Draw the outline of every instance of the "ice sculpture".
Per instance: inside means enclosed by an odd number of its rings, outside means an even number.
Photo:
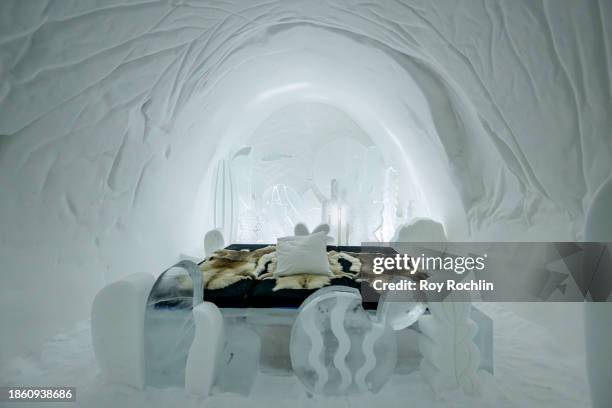
[[[263,204],[262,211],[262,226],[264,229],[264,236],[269,238],[289,235],[300,216],[301,201],[301,197],[292,187],[282,184],[276,184],[266,189],[262,195]]]
[[[143,317],[146,336],[144,340],[144,350],[146,370],[146,384],[156,386],[176,386],[185,384],[186,366],[190,347],[194,339],[196,327],[193,310],[203,303],[203,279],[201,271],[197,265],[190,261],[181,261],[160,275],[149,295],[146,310]],[[187,290],[175,284],[187,272],[193,283]],[[201,311],[200,318],[201,326],[206,324]],[[208,349],[214,349],[213,345],[207,344]],[[195,385],[191,384],[191,390],[195,389]],[[212,335],[213,344],[216,337]],[[209,320],[214,321],[214,317]]]
[[[428,306],[431,313],[419,319],[419,328],[422,334],[419,338],[419,348],[423,356],[420,366],[421,373],[437,394],[447,390],[461,388],[467,395],[480,395],[480,385],[477,373],[480,362],[480,353],[473,340],[478,329],[476,324],[470,319],[471,302],[453,291],[443,301],[429,302]]]
[[[310,233],[308,228],[305,224],[300,222],[301,223],[297,223],[294,228],[294,235],[297,236],[302,236],[309,235],[309,233]]]
[[[444,242],[447,240],[443,225],[436,221],[429,219],[421,218],[417,218],[410,223],[402,225],[398,227],[392,240],[394,242]]]
[[[333,237],[329,236],[330,228],[329,224],[323,223],[314,228],[312,232],[310,231],[305,223],[300,222],[295,225],[294,230],[294,236],[302,236],[312,234],[319,232],[325,232],[328,245],[334,242]]]
[[[330,232],[333,237],[335,236],[338,245],[342,245],[343,241],[342,230],[343,230],[342,226],[345,226],[344,230],[346,235],[344,238],[348,239],[348,235],[346,232],[346,219],[342,218],[343,209],[346,213],[346,208],[343,202],[344,194],[340,189],[338,180],[332,178],[329,183],[330,184],[329,193],[329,198],[323,200],[322,207],[322,220],[330,226]]]
[[[216,251],[224,247],[224,240],[222,232],[217,229],[208,231],[205,235],[204,240],[204,249],[205,257],[209,257],[211,255]]]
[[[148,274],[131,275],[102,289],[96,297],[92,309],[92,339],[97,360],[107,381],[142,388],[147,384],[157,386],[185,385],[187,392],[203,396],[208,395],[215,380],[224,345],[224,332],[223,319],[218,308],[210,302],[203,302],[203,288],[202,275],[197,265],[190,261],[182,261],[167,270],[168,275],[154,284],[153,276]],[[190,290],[183,293],[151,290],[153,286],[157,287],[171,282],[173,277],[186,273],[191,277],[195,291]],[[162,305],[174,304],[175,308],[156,307]],[[163,298],[154,294],[161,292],[168,294]]]
[[[231,167],[227,160],[222,160],[217,163],[214,186],[213,218],[215,227],[223,231],[231,237],[235,229],[235,220],[236,204],[234,198],[234,192]]]
[[[143,349],[144,339],[144,317],[147,298],[155,280],[152,275],[143,273],[130,275],[121,280],[106,286],[97,294],[93,302],[91,311],[92,343],[97,361],[106,380],[110,383],[119,383],[141,388],[145,386],[145,357]]]
[[[379,392],[394,371],[397,359],[397,345],[394,331],[404,328],[415,322],[426,309],[422,303],[402,303],[390,304],[389,299],[380,302],[378,312],[374,318],[362,308],[362,297],[357,289],[345,287],[327,287],[317,291],[303,302],[292,329],[290,343],[290,357],[295,374],[310,393],[326,395],[343,395],[367,392]]]
[[[393,168],[389,168],[384,172],[383,181],[383,187],[381,205],[382,203],[381,220],[379,227],[375,232],[377,239],[383,242],[386,242],[391,240],[394,229],[397,224],[396,220],[401,217],[401,209],[398,202],[399,194],[398,174]]]
[[[319,222],[329,223],[332,228],[331,235],[339,244],[356,244],[366,241],[389,241],[397,225],[409,219],[405,203],[420,200],[413,182],[406,174],[401,175],[394,169],[379,147],[345,114],[330,106],[308,103],[292,105],[275,112],[261,124],[246,141],[247,147],[229,150],[226,159],[219,162],[215,174],[215,214],[224,214],[219,205],[226,205],[225,214],[234,213],[235,219],[232,231],[224,231],[232,242],[250,243],[255,242],[272,242],[277,236],[288,234],[286,219],[303,222],[307,225],[315,225]],[[220,228],[222,220],[216,216],[215,226]]]
[[[390,327],[396,331],[405,329],[417,322],[426,311],[426,303],[424,295],[417,291],[385,291],[382,295],[379,301],[379,305],[377,311],[377,315],[381,319],[385,320]],[[397,277],[391,281],[397,283],[403,279],[401,277]]]

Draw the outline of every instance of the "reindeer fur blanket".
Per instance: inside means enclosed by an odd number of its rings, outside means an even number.
[[[332,279],[342,277],[357,278],[361,269],[361,263],[359,259],[346,253],[333,251],[327,252],[330,265],[330,275],[303,274],[281,277],[276,277],[274,273],[276,269],[276,254],[274,245],[263,248],[251,251],[240,251],[224,249],[217,251],[200,266],[203,274],[205,288],[211,290],[224,288],[243,279],[276,279],[276,284],[273,290],[290,289],[317,289],[329,285]],[[351,266],[345,271],[340,261],[342,259],[346,260]],[[184,283],[189,285],[188,278]]]
[[[317,289],[329,285],[334,278],[346,277],[360,281],[368,281],[374,279],[392,280],[396,274],[391,271],[382,275],[374,275],[373,270],[373,259],[381,255],[377,253],[359,253],[328,251],[330,270],[330,275],[300,274],[281,277],[274,276],[277,264],[276,249],[273,245],[263,248],[251,251],[242,251],[222,249],[217,251],[200,265],[203,275],[204,287],[209,290],[222,289],[244,279],[253,279],[262,280],[275,279],[274,292],[283,289]],[[188,276],[183,276],[179,283],[179,289],[191,289],[192,283]],[[420,272],[410,277],[415,280],[426,279],[427,275]]]

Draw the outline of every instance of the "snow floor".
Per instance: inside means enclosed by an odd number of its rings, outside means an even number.
[[[187,396],[181,388],[160,389],[148,388],[142,391],[125,386],[105,384],[96,365],[91,344],[89,322],[80,323],[71,332],[57,336],[46,344],[40,356],[15,357],[0,369],[0,385],[68,385],[77,387],[77,403],[34,403],[32,407],[54,406],[81,407],[249,407],[291,406],[295,408],[308,407],[430,407],[530,407],[545,408],[590,407],[589,389],[586,379],[584,357],[573,353],[548,331],[495,304],[479,304],[479,308],[494,319],[495,376],[482,372],[483,395],[478,398],[467,397],[458,392],[440,396],[435,396],[417,371],[406,375],[395,375],[378,394],[339,398],[308,397],[295,376],[282,377],[259,374],[250,397],[227,394],[214,395],[205,400]],[[12,403],[5,406],[28,407],[28,403]]]

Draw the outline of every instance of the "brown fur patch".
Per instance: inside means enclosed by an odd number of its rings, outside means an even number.
[[[318,289],[330,284],[331,280],[330,276],[309,274],[298,274],[300,275],[295,275],[276,278],[276,284],[272,291],[277,291],[283,289]]]
[[[263,256],[274,251],[275,247],[270,246],[252,251],[239,251],[223,249],[217,251],[202,264],[200,266],[203,274],[204,282],[204,287],[211,290],[224,288],[243,279],[252,279],[256,277],[256,270],[259,259]]]
[[[204,279],[205,288],[214,290],[224,288],[243,279],[276,279],[276,284],[273,290],[290,289],[317,289],[329,285],[332,278],[347,277],[361,281],[369,281],[375,278],[391,281],[401,271],[393,271],[380,275],[374,275],[373,270],[373,259],[382,255],[378,253],[356,253],[329,251],[328,256],[332,276],[305,274],[274,278],[274,273],[276,266],[276,255],[274,246],[269,246],[252,251],[238,251],[224,249],[217,251],[200,266]],[[351,262],[350,272],[344,272],[340,262],[341,258]],[[416,281],[427,278],[427,274],[420,271],[409,277]],[[191,286],[189,277],[181,284]]]

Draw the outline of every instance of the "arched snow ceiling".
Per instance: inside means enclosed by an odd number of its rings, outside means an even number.
[[[369,133],[394,149],[395,159],[411,166],[429,203],[459,237],[468,232],[475,237],[502,225],[520,236],[564,239],[578,236],[591,194],[612,170],[610,57],[612,4],[606,1],[421,1],[352,2],[339,0],[243,2],[239,1],[0,1],[0,224],[3,228],[0,258],[16,283],[0,297],[3,326],[24,318],[41,319],[40,332],[85,316],[93,294],[103,283],[131,272],[158,272],[183,250],[197,245],[206,224],[202,186],[212,161],[227,142],[244,134],[285,104],[302,101],[326,102],[346,112]],[[76,308],[59,313],[59,305],[45,305],[50,316],[3,316],[19,298],[44,303],[44,294],[27,292],[31,285],[74,298]],[[335,59],[326,57],[326,44],[344,41],[353,44]],[[300,58],[319,67],[295,64]],[[329,67],[329,76],[320,76]]]

